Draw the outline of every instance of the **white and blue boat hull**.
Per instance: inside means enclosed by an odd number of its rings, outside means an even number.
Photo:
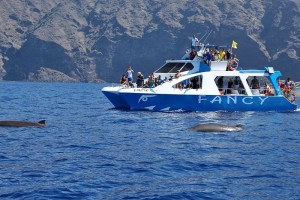
[[[297,109],[297,105],[289,102],[287,99],[282,96],[253,96],[221,95],[187,95],[165,94],[154,94],[136,93],[132,93],[120,92],[120,96],[126,101],[129,106],[131,110],[142,110],[165,111],[216,111],[220,110],[233,111],[288,111]]]
[[[107,97],[114,106],[115,108],[122,109],[130,109],[130,107],[124,99],[120,96],[119,91],[124,87],[106,87],[102,89],[102,93]]]

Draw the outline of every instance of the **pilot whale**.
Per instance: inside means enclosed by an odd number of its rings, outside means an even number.
[[[19,121],[0,121],[0,126],[16,127],[22,127],[37,126],[42,127],[46,125],[45,122],[45,120],[42,120],[38,122]]]
[[[221,124],[211,123],[208,123],[204,124],[200,124],[195,126],[189,129],[198,132],[226,132],[237,131],[241,131],[242,129],[242,125],[230,126]]]

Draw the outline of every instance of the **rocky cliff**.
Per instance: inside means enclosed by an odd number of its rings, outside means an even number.
[[[141,71],[146,75],[162,65],[166,59],[179,58],[190,45],[191,34],[195,34],[200,38],[206,33],[213,30],[206,42],[230,46],[233,39],[238,42],[238,49],[234,50],[240,60],[240,65],[245,69],[272,66],[282,71],[285,77],[289,76],[298,80],[300,75],[299,61],[300,37],[300,2],[296,0],[266,1],[262,0],[218,0],[204,1],[176,0],[167,1],[149,0],[80,0],[73,1],[65,0],[53,0],[49,1],[39,0],[12,0],[0,2],[0,79],[20,81],[66,81],[97,82],[101,81],[118,82],[120,76],[130,64],[135,71]]]

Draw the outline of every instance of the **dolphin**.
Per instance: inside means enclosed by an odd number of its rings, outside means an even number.
[[[200,124],[190,128],[189,130],[192,130],[198,132],[224,132],[241,131],[242,129],[242,125],[231,126],[220,124],[212,123],[208,123],[206,124]]]
[[[24,127],[35,126],[42,127],[46,126],[45,121],[46,120],[42,120],[40,121],[36,123],[36,122],[20,121],[0,121],[0,126],[16,127]]]

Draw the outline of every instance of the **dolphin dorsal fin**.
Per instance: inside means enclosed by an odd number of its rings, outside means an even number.
[[[47,120],[42,120],[37,123],[45,125],[45,121]]]

